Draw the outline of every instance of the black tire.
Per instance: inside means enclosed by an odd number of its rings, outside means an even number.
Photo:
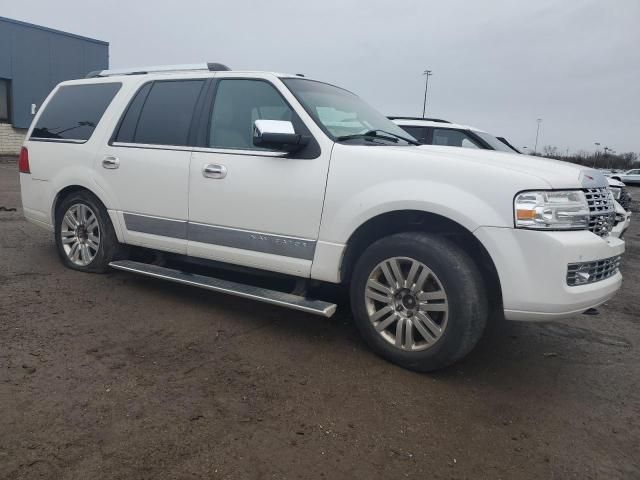
[[[121,252],[121,245],[118,241],[112,224],[106,209],[100,200],[94,195],[86,190],[72,193],[67,196],[58,204],[55,214],[55,239],[58,252],[64,265],[72,269],[85,272],[98,273],[103,273],[109,270],[109,263],[118,258]],[[64,248],[62,238],[62,232],[65,212],[76,204],[86,205],[93,213],[94,211],[99,226],[100,238],[99,246],[92,260],[86,265],[79,265],[71,261]]]
[[[461,359],[471,351],[480,339],[486,326],[488,314],[488,303],[480,271],[468,254],[454,243],[441,236],[416,232],[397,234],[381,239],[367,248],[357,261],[352,275],[350,291],[352,308],[357,327],[368,345],[380,356],[407,369],[424,372],[441,369]],[[382,261],[393,257],[406,257],[419,261],[430,269],[437,277],[447,297],[448,309],[448,319],[446,325],[439,338],[424,350],[416,351],[404,350],[387,341],[375,328],[369,317],[365,300],[365,292],[370,275]]]

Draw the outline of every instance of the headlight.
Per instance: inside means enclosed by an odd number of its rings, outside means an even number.
[[[571,190],[567,191],[534,191],[522,192],[515,197],[514,204],[515,226],[519,228],[548,230],[563,229],[587,229],[589,224],[589,207],[584,193],[580,190]]]
[[[610,189],[613,195],[614,199],[618,200],[619,199],[620,199],[622,191],[622,188],[613,186],[611,186]]]

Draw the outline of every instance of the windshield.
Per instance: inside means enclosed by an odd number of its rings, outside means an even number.
[[[472,130],[474,134],[478,136],[488,144],[494,150],[506,152],[511,153],[519,153],[492,135],[488,133],[482,131]]]
[[[336,141],[344,137],[349,140],[358,140],[355,136],[362,135],[372,131],[383,132],[414,140],[410,135],[351,92],[325,83],[299,78],[284,78],[282,80],[314,120],[332,140]],[[376,142],[383,141],[393,144],[407,145],[404,141],[398,142],[398,138],[391,142],[388,137],[380,135],[372,137]],[[358,139],[364,141],[363,137]]]

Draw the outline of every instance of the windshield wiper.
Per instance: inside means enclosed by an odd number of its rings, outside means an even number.
[[[365,138],[370,137],[387,140],[392,142],[397,143],[399,139],[413,145],[421,145],[416,141],[397,134],[380,129],[376,129],[374,130],[370,130],[364,133],[348,135],[337,137],[336,141],[341,141],[359,138]],[[385,134],[383,135],[377,134],[379,132]]]

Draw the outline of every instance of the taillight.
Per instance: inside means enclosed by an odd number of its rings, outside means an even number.
[[[19,172],[22,173],[30,174],[29,158],[28,151],[26,147],[22,147],[20,153],[18,161]]]

